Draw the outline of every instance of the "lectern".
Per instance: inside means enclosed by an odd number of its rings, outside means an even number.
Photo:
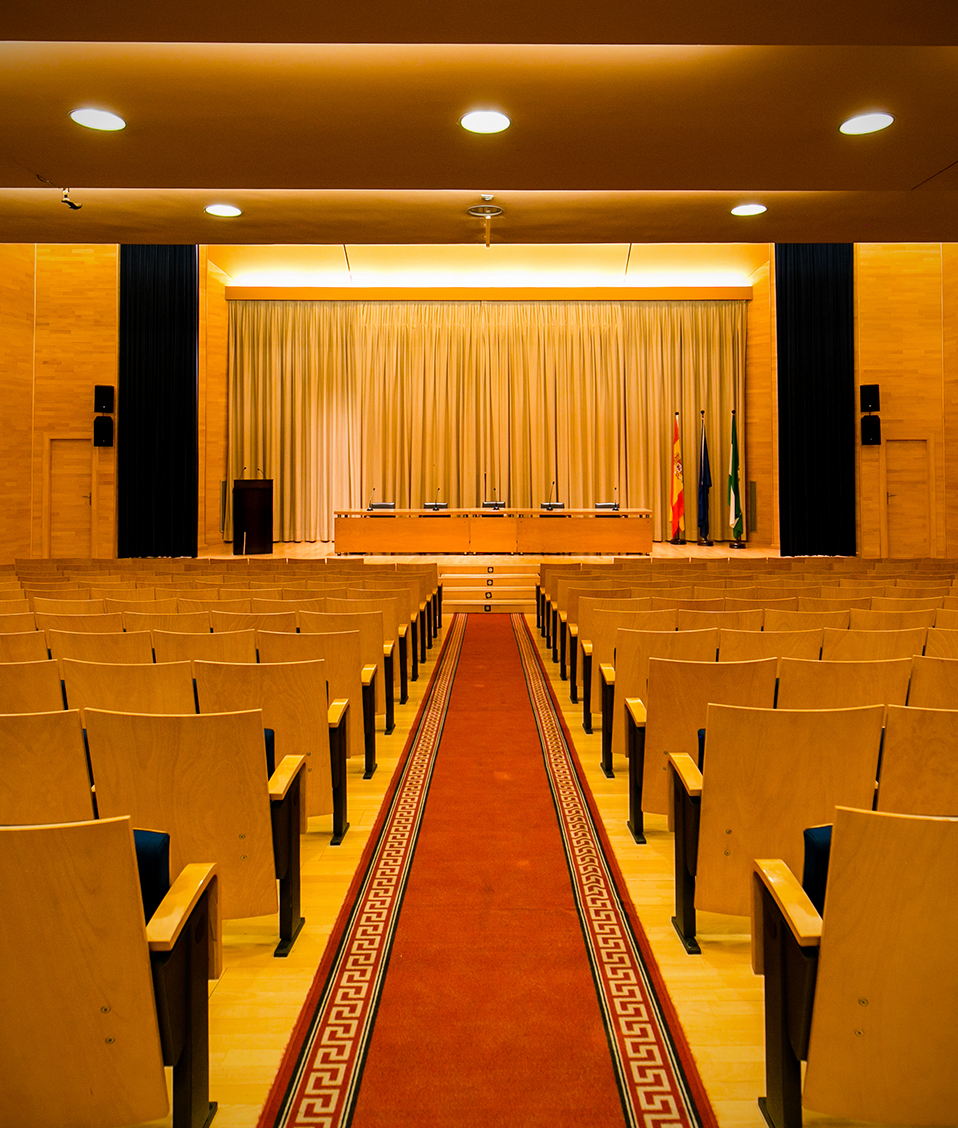
[[[233,555],[270,554],[273,549],[272,533],[273,517],[273,479],[236,479],[233,488]]]

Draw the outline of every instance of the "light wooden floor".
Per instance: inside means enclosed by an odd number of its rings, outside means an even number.
[[[379,770],[371,781],[363,781],[361,760],[351,760],[349,771],[349,832],[341,847],[330,847],[331,816],[312,819],[303,847],[303,910],[308,922],[290,957],[282,961],[272,958],[277,924],[270,917],[225,925],[224,974],[210,989],[211,1097],[220,1103],[215,1128],[254,1128],[289,1035],[348,888],[434,666],[439,647],[437,641],[417,683],[410,683],[410,703],[396,708],[396,732],[377,736]],[[698,929],[703,955],[687,957],[669,922],[673,911],[672,838],[662,817],[646,816],[647,846],[635,846],[627,829],[627,761],[615,762],[616,779],[608,781],[599,770],[600,732],[586,735],[581,727],[581,707],[570,704],[567,683],[559,681],[557,668],[547,659],[545,663],[615,853],[671,995],[722,1128],[765,1128],[756,1100],[764,1091],[763,981],[750,972],[748,920],[699,913]],[[852,1124],[806,1112],[804,1124],[822,1128]],[[528,621],[541,650],[545,650],[531,615]],[[656,545],[675,555],[690,551]]]

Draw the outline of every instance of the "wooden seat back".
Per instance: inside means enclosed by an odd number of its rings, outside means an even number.
[[[832,710],[795,710],[740,708],[712,703],[707,709],[706,736],[696,880],[696,909],[743,916],[749,914],[751,901],[751,874],[755,858],[779,858],[801,873],[804,848],[803,829],[832,822],[837,804],[871,806],[878,767],[884,709],[882,705]]]
[[[154,631],[159,630],[177,633],[192,633],[209,634],[211,628],[209,612],[182,613],[172,612],[137,612],[126,611],[122,613],[124,629],[131,632],[146,630]]]
[[[777,707],[784,709],[832,709],[875,705],[906,704],[911,673],[911,658],[848,662],[824,660],[820,661],[783,657],[779,665]]]
[[[230,632],[210,633],[181,633],[156,630],[152,631],[156,663],[182,661],[195,659],[222,662],[255,663],[257,659],[255,644],[255,629]]]
[[[297,618],[295,609],[289,609],[282,612],[249,612],[227,612],[212,610],[210,616],[213,633],[266,630],[274,632],[295,633],[297,628]]]
[[[6,984],[5,1011],[17,1015],[16,1033],[0,1056],[0,1090],[5,1108],[13,1114],[6,1122],[46,1128],[57,1125],[137,1124],[166,1116],[169,1105],[130,819],[0,829],[0,886],[4,891],[4,926],[0,931],[0,955]]]
[[[820,597],[811,597],[805,596],[799,597],[798,608],[799,612],[815,612],[843,610],[848,611],[855,608],[864,609],[869,609],[871,605],[871,596],[857,597],[841,594],[842,589],[829,589],[823,588]],[[830,594],[833,590],[836,594],[834,596]]]
[[[192,862],[211,861],[217,863],[222,913],[227,918],[257,916],[275,912],[278,904],[274,860],[263,719],[261,709],[225,714],[151,715],[102,711],[90,708],[84,713],[100,818],[109,818],[121,813],[130,815],[135,824],[170,834],[171,873]]]
[[[953,1119],[958,1105],[958,1070],[954,1070],[953,1033],[958,1026],[958,962],[943,937],[958,933],[958,899],[943,892],[958,887],[958,821],[842,809],[836,812],[803,1098],[805,1106],[841,1118],[913,1125],[939,1125]]]
[[[19,612],[0,615],[0,633],[20,633],[37,631],[37,625],[33,611],[28,612]]]
[[[176,614],[178,609],[178,602],[177,598],[161,599],[148,599],[105,598],[104,603],[106,612],[131,612],[139,614],[149,613],[162,614]]]
[[[912,660],[910,689],[907,702],[909,706],[930,709],[946,710],[958,709],[958,660],[931,656],[914,656]]]
[[[925,647],[925,656],[936,658],[943,658],[958,659],[958,630],[944,629],[937,627],[928,630]]]
[[[85,615],[102,614],[105,609],[103,599],[64,599],[36,596],[32,599],[33,611],[38,612],[64,615],[79,614]]]
[[[305,661],[321,659],[326,662],[326,674],[330,701],[346,699],[350,702],[347,717],[347,756],[362,755],[364,746],[362,661],[359,631],[324,633],[291,634],[257,631],[256,638],[260,661],[268,663]]]
[[[54,659],[71,658],[89,662],[153,663],[153,651],[151,633],[147,630],[135,632],[76,632],[47,630],[46,637],[51,655]]]
[[[28,601],[23,598],[3,598],[0,594],[0,615],[29,613],[31,609]]]
[[[308,816],[328,814],[333,812],[331,761],[329,753],[328,698],[325,661],[321,660],[272,663],[229,663],[198,660],[192,664],[200,713],[228,713],[250,708],[261,709],[264,726],[274,731],[276,762],[288,755],[306,757],[306,812]]]
[[[899,630],[918,627],[930,627],[934,625],[936,614],[936,609],[922,610],[868,610],[852,609],[850,613],[849,630]]]
[[[944,596],[922,596],[908,597],[908,589],[896,588],[886,589],[886,592],[898,592],[900,595],[873,596],[871,602],[871,611],[876,612],[905,612],[935,610],[943,607]]]
[[[400,602],[398,598],[382,597],[375,593],[354,598],[339,599],[326,597],[326,610],[331,614],[366,613],[373,611],[382,612],[384,642],[393,642],[398,654],[400,623]],[[401,624],[405,627],[407,621],[403,620]]]
[[[188,598],[180,597],[177,602],[178,611],[186,612],[207,611],[242,612],[249,613],[251,608],[249,595],[239,598]]]
[[[54,823],[88,820],[94,817],[93,799],[79,711],[60,709],[56,711],[12,714],[7,712],[0,714],[0,759],[4,768],[0,774],[0,825]]]
[[[62,710],[64,706],[60,675],[56,661],[49,658],[37,661],[9,662],[0,665],[0,714],[33,713]]]
[[[48,649],[44,633],[33,630],[24,632],[0,633],[0,663],[44,661],[48,658]]]
[[[910,657],[923,653],[928,627],[915,627],[899,630],[851,630],[843,631],[824,628],[822,655],[823,660],[840,661],[880,660]]]
[[[908,707],[890,706],[887,711],[876,809],[893,813],[958,818],[958,759],[955,752],[958,711],[933,707],[914,707],[910,703]],[[931,659],[915,659],[920,662],[935,661]]]
[[[614,663],[615,636],[618,626],[628,629],[656,629],[656,622],[663,624],[670,619],[674,622],[671,610],[652,613],[650,597],[628,598],[607,598],[603,596],[586,596],[579,599],[578,607],[577,638],[569,640],[569,645],[576,645],[579,649],[577,670],[585,670],[582,654],[583,643],[589,642],[592,647],[592,700],[599,702],[601,689],[600,663]]]
[[[37,630],[53,630],[69,632],[112,633],[123,631],[122,614],[116,612],[108,613],[104,612],[89,614],[58,614],[35,612]]]
[[[669,810],[668,754],[684,752],[698,759],[698,730],[705,727],[710,703],[773,709],[778,659],[773,657],[749,662],[710,662],[680,661],[653,657],[649,659],[645,761],[641,810],[666,815]]]
[[[764,629],[770,631],[805,630],[829,627],[836,629],[847,629],[851,612],[847,610],[806,611],[783,611],[775,609],[768,609],[765,614]]]
[[[336,633],[357,631],[360,636],[362,665],[375,665],[377,670],[376,679],[376,713],[380,716],[386,714],[384,634],[381,610],[354,613],[325,613],[299,612],[300,633]]]
[[[757,598],[749,597],[741,597],[726,595],[724,608],[726,612],[760,609],[764,611],[775,610],[797,611],[798,601],[798,596],[775,598],[761,597]]]
[[[685,607],[678,607],[676,615],[676,628],[680,631],[714,628],[724,628],[738,630],[751,630],[760,631],[763,626],[765,611],[760,608],[737,610],[696,610]]]
[[[717,627],[708,630],[677,632],[673,630],[651,629],[634,630],[620,628],[616,630],[615,647],[615,689],[612,740],[613,754],[627,755],[626,740],[625,703],[626,698],[640,698],[647,702],[649,667],[650,658],[656,657],[699,662],[714,661],[717,653],[719,633]],[[674,608],[647,614],[656,616],[674,614]]]
[[[111,711],[182,714],[196,712],[191,663],[187,661],[133,664],[86,661],[63,659],[59,663],[69,708],[83,711],[89,707]]]
[[[718,661],[747,661],[771,657],[786,657],[818,660],[820,658],[823,633],[822,629],[801,631],[775,631],[733,630],[722,628],[719,632]]]
[[[673,594],[652,595],[652,609],[674,608],[695,613],[714,613],[723,612],[725,608],[725,599],[724,594],[718,597],[697,599],[679,597]]]

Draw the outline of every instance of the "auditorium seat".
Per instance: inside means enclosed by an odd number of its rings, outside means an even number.
[[[63,659],[59,664],[65,690],[68,708],[84,711],[88,706],[103,710],[154,714],[184,714],[196,712],[191,662],[187,661],[131,664]]]
[[[320,659],[325,661],[330,700],[345,699],[350,703],[347,718],[347,757],[364,755],[364,778],[371,778],[376,769],[375,682],[376,666],[363,666],[359,631],[354,631],[325,634],[321,633],[294,634],[257,631],[256,642],[260,661],[269,663],[306,661]]]
[[[28,631],[9,633],[0,633],[0,663],[42,661],[47,659],[49,655],[45,635],[32,629]]]
[[[199,659],[207,661],[253,663],[257,661],[254,629],[229,632],[212,633],[183,633],[159,630],[152,631],[155,658],[157,663]]]
[[[798,658],[784,657],[779,664],[777,707],[784,709],[833,709],[881,704],[904,705],[907,699],[913,659],[908,658],[854,661],[806,660]]]
[[[200,859],[212,859],[218,866],[221,915],[230,919],[265,915],[279,911],[279,943],[275,955],[287,956],[303,924],[300,908],[300,826],[304,816],[303,757],[285,757],[268,776],[262,710],[198,715],[149,715],[107,712],[89,708],[84,714],[100,819],[129,814],[136,825],[158,830],[171,835],[171,866],[175,872]]]
[[[800,611],[783,611],[771,609],[765,611],[764,630],[774,631],[820,629],[826,627],[837,629],[847,629],[849,624],[850,610]]]
[[[958,711],[936,707],[917,707],[909,703],[908,707],[890,706],[887,711],[875,809],[892,813],[958,818],[958,759],[955,754],[955,727],[958,722]],[[920,658],[915,662],[922,663],[935,660]]]
[[[958,709],[958,660],[931,656],[915,656],[912,660],[911,680],[908,701],[908,706],[940,710],[949,710]]]
[[[925,656],[940,658],[958,659],[958,629],[948,629],[937,627],[929,630],[926,637]]]
[[[762,631],[719,628],[718,661],[748,661],[771,657],[785,657],[818,660],[821,653],[823,631],[819,629],[808,630]]]
[[[46,630],[46,638],[51,656],[55,659],[72,658],[88,662],[139,663],[152,663],[154,659],[151,634],[148,630],[133,632],[78,632]]]
[[[56,661],[49,659],[35,661],[3,663],[0,667],[0,714],[30,713],[60,710],[64,708],[64,703],[60,675]]]
[[[747,917],[750,911],[752,866],[754,858],[779,857],[794,869],[803,864],[804,828],[831,822],[838,804],[872,807],[878,768],[884,710],[882,705],[824,711],[753,708],[711,703],[707,706],[704,771],[687,752],[669,752],[668,760],[675,824],[675,928],[688,953],[696,953],[696,910]]]
[[[41,631],[54,630],[77,632],[118,632],[123,630],[122,616],[119,612],[107,613],[101,612],[91,614],[60,614],[35,612],[36,628]]]
[[[161,611],[157,612],[151,610],[146,612],[134,611],[122,611],[124,629],[128,631],[159,630],[177,633],[194,633],[209,634],[211,629],[209,612],[182,613]]]
[[[334,813],[333,845],[340,842],[347,829],[345,764],[347,700],[329,701],[325,660],[249,664],[195,660],[193,666],[199,713],[220,713],[255,708],[262,709],[264,726],[274,731],[276,756],[292,755],[305,757],[305,812],[307,817]]]
[[[897,630],[837,630],[830,628],[824,628],[822,656],[823,660],[844,661],[876,660],[901,658],[923,653],[928,628],[922,626]]]
[[[278,632],[296,633],[297,628],[297,618],[294,608],[281,612],[242,612],[220,611],[214,609],[209,613],[213,634],[219,633],[252,630],[264,630]]]
[[[105,611],[110,612],[130,612],[140,614],[150,613],[161,614],[177,614],[178,599],[174,598],[164,599],[136,599],[108,597],[104,599]]]
[[[4,767],[0,775],[0,826],[83,821],[96,817],[80,715],[77,710],[64,710],[62,706],[54,711],[0,713],[0,759]]]
[[[17,1027],[0,1060],[0,1089],[8,1123],[43,1128],[139,1124],[166,1116],[170,1108],[164,1064],[173,1066],[173,1128],[202,1128],[216,1108],[209,1103],[208,980],[219,974],[216,866],[199,864],[185,867],[146,924],[129,817],[49,826],[0,828],[0,886],[4,891],[4,927],[0,931],[0,959],[5,977],[5,1013]]]
[[[817,913],[794,875],[798,871],[773,855],[759,855],[753,879],[753,967],[764,979],[766,1022],[766,1089],[760,1104],[770,1128],[802,1124],[802,1106],[829,1117],[925,1126],[954,1123],[958,1100],[958,1071],[954,1067],[954,1032],[958,1025],[958,965],[951,945],[941,939],[958,933],[958,899],[942,893],[958,886],[958,820],[925,818],[841,808],[836,812],[824,918]]]

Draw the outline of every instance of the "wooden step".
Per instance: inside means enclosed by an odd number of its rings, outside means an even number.
[[[439,564],[440,574],[455,574],[459,573],[478,574],[493,574],[497,575],[506,574],[538,575],[539,569],[539,564],[523,564],[512,561],[500,564],[488,565],[477,562],[454,564]]]
[[[448,604],[444,599],[443,606],[443,614],[456,612],[469,613],[510,613],[535,614],[535,601],[505,601],[501,602],[465,601],[456,601]]]

